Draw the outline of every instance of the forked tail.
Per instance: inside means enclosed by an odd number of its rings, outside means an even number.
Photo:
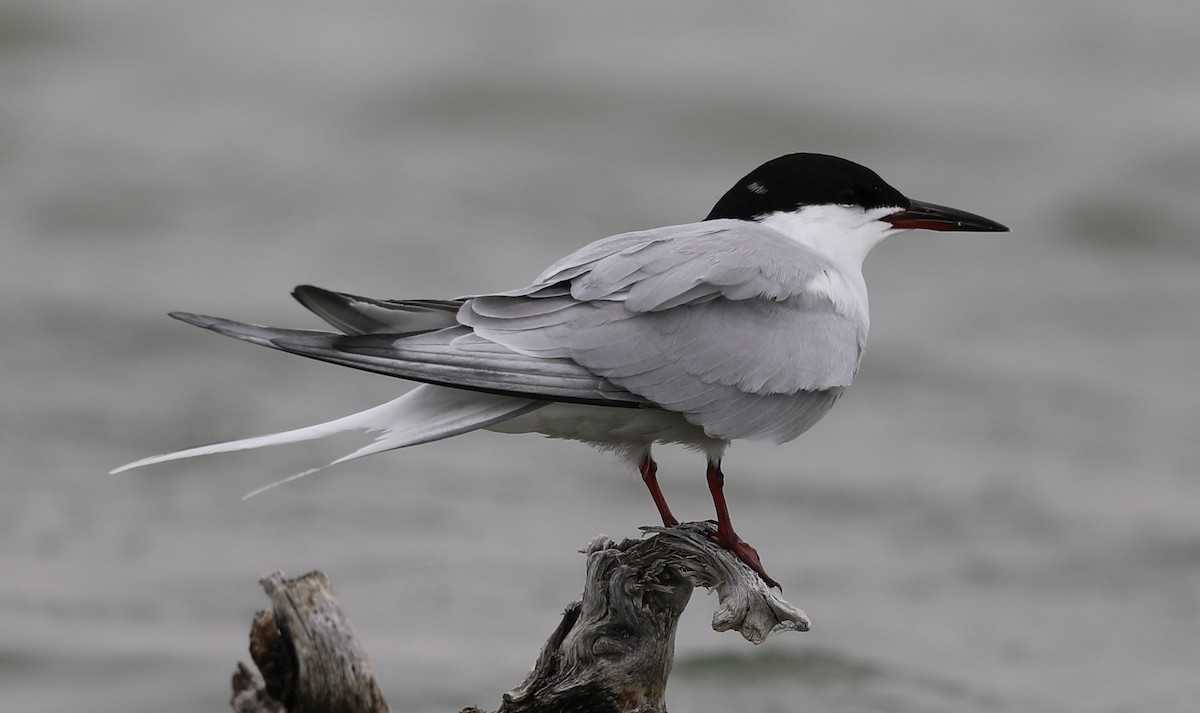
[[[547,402],[428,385],[422,385],[399,398],[367,410],[324,423],[277,433],[201,446],[142,459],[114,469],[113,474],[144,466],[205,455],[253,449],[269,446],[307,441],[353,431],[360,431],[378,434],[373,442],[326,465],[288,478],[251,493],[247,497],[280,484],[312,473],[326,467],[384,451],[435,441],[489,426],[539,408]]]

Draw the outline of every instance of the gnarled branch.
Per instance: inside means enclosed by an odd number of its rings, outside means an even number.
[[[601,535],[586,548],[587,572],[582,599],[568,605],[561,622],[545,644],[531,672],[523,682],[503,697],[498,713],[621,713],[665,711],[665,688],[673,660],[676,625],[696,585],[717,590],[719,603],[712,622],[716,631],[734,630],[757,645],[775,632],[808,630],[809,622],[804,613],[766,586],[752,570],[712,540],[713,524],[706,522],[642,529],[653,534],[645,539],[616,542]],[[260,612],[252,629],[251,653],[264,678],[259,678],[240,664],[234,679],[234,707],[239,713],[388,710],[369,664],[324,575],[318,572],[290,581],[277,572],[261,580],[273,604],[273,612]],[[483,713],[478,708],[467,708],[462,713]]]

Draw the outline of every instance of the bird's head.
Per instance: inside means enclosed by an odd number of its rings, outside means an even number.
[[[967,232],[1007,232],[1007,227],[981,216],[942,206],[910,199],[886,182],[872,170],[848,160],[822,154],[794,153],[771,160],[755,169],[735,184],[716,204],[706,219],[733,219],[759,222],[775,228],[792,238],[839,262],[852,262],[860,266],[868,251],[882,239],[898,232],[915,229]]]

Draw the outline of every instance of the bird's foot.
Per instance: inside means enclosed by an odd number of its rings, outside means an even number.
[[[756,549],[731,530],[723,532],[719,526],[717,530],[709,535],[723,548],[729,551],[759,575],[762,580],[769,587],[778,589],[782,592],[782,586],[766,573]]]

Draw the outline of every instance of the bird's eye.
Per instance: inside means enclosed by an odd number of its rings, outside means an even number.
[[[847,187],[838,190],[835,195],[835,202],[840,205],[847,206],[859,204],[859,199],[857,191],[853,188]]]

